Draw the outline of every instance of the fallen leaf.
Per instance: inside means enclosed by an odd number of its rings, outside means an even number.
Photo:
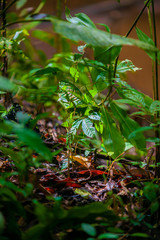
[[[70,156],[70,158],[73,162],[73,160],[80,163],[82,165],[87,168],[90,168],[91,164],[91,159],[89,158],[83,157],[79,155],[75,155],[77,156]]]
[[[83,197],[83,198],[87,198],[92,195],[91,194],[91,193],[84,189],[75,189],[75,191],[74,192],[79,195]]]
[[[83,175],[88,175],[86,176],[90,175],[94,176],[106,174],[105,175],[109,174],[107,172],[99,170],[93,170],[95,169],[91,170],[86,170],[78,172],[76,173]]]
[[[48,191],[48,192],[53,194],[54,192],[55,194],[55,190],[53,188],[49,187],[45,187],[45,190]]]

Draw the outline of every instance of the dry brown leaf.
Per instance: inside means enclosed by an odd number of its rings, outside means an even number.
[[[91,159],[85,157],[79,156],[81,155],[77,155],[75,156],[70,156],[70,160],[75,161],[79,163],[88,169],[91,167]]]

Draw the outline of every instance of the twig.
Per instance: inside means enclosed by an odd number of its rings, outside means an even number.
[[[143,8],[135,20],[133,24],[127,33],[126,33],[125,37],[127,38],[133,29],[136,25],[143,13],[145,9],[148,5],[151,0],[148,0],[145,4]],[[115,78],[117,69],[118,59],[119,61],[119,56],[118,56],[115,61],[115,65],[114,70],[113,78]],[[100,103],[100,105],[104,104],[105,100],[106,101],[110,95],[112,91],[112,88],[109,88],[107,95],[104,100]]]
[[[21,20],[17,20],[17,21],[6,24],[6,28],[16,24],[23,23],[38,22],[51,22],[51,20],[49,19],[30,19],[26,20],[25,18],[25,20],[23,19]],[[0,28],[1,31],[3,28]]]
[[[155,99],[158,100],[159,100],[159,94],[158,73],[158,59],[157,52],[155,52]],[[157,41],[156,24],[155,14],[154,5],[154,0],[152,0],[152,8],[153,24],[153,29],[154,39],[155,47],[157,47]],[[156,148],[156,165],[159,163],[160,163],[160,145],[157,145]],[[155,176],[159,178],[160,176],[160,166],[156,166],[156,168],[155,172]],[[155,131],[156,138],[160,138],[160,135],[159,130],[160,126],[158,124],[158,130]],[[159,118],[160,116],[159,111],[157,111],[156,118]]]
[[[8,9],[16,2],[17,2],[17,0],[13,0],[10,4],[1,11],[0,16],[1,18],[5,12],[7,12]]]

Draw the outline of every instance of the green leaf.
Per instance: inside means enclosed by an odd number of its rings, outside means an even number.
[[[154,100],[152,104],[151,104],[149,109],[150,113],[154,115],[156,112],[160,112],[160,101],[156,100],[155,102]]]
[[[76,41],[83,41],[93,46],[98,47],[106,48],[107,47],[119,46],[123,45],[136,46],[145,50],[153,51],[157,51],[157,48],[152,45],[149,44],[141,41],[123,37],[120,36],[115,34],[111,34],[107,32],[93,28],[91,28],[73,23],[68,23],[68,22],[52,18],[50,18],[51,21],[54,27],[54,31],[60,34],[61,34],[69,39]]]
[[[148,238],[150,236],[148,234],[144,233],[134,233],[129,236],[135,237]]]
[[[16,86],[13,82],[9,81],[10,80],[4,77],[0,76],[0,90],[6,91],[9,92],[16,92],[18,89],[17,84]]]
[[[75,83],[79,78],[79,73],[77,69],[77,67],[73,66],[70,68],[70,72],[71,76],[75,79]]]
[[[6,155],[10,156],[11,157],[13,161],[16,161],[14,162],[20,164],[21,160],[21,158],[20,154],[16,152],[11,149],[0,146],[0,150]]]
[[[139,68],[135,67],[131,60],[126,59],[126,60],[120,62],[117,67],[117,72],[120,73],[124,73],[128,71],[130,71],[134,72],[138,70],[142,70]]]
[[[93,127],[93,123],[87,118],[86,118],[82,120],[82,129],[85,135],[91,138],[93,138],[95,135],[95,128]]]
[[[32,36],[38,39],[51,45],[52,47],[54,44],[54,39],[53,34],[46,32],[43,30],[35,29],[37,30],[33,30],[32,32]]]
[[[137,122],[127,116],[127,113],[116,104],[112,101],[110,104],[110,106],[115,118],[116,119],[118,120],[120,125],[121,131],[124,137],[132,144],[139,149],[143,150],[144,152],[146,145],[146,143],[145,138],[142,133],[143,132],[137,132],[139,133],[135,135],[134,138],[130,138],[130,134],[135,131],[140,127]]]
[[[99,234],[98,239],[117,239],[120,237],[116,234],[110,233],[104,233],[100,235]]]
[[[101,62],[106,65],[109,64],[114,61],[116,57],[120,54],[121,48],[122,47],[119,47],[115,46],[117,47],[112,47],[104,48],[96,47],[94,51],[95,60],[96,60],[100,62]]]
[[[5,219],[2,213],[1,211],[0,214],[0,235],[3,230],[5,226]]]
[[[70,13],[70,11],[67,7],[65,11],[66,15],[66,19],[71,23],[77,24],[93,28],[96,28],[95,24],[91,21],[91,20],[86,14],[82,13],[75,14],[76,17],[72,17]]]
[[[137,134],[141,132],[152,130],[154,131],[154,127],[150,126],[145,126],[147,127],[141,127],[132,132],[129,136],[129,139],[136,137]]]
[[[143,32],[138,28],[136,26],[136,32],[139,40],[143,41],[149,44],[154,46],[155,45],[153,40],[149,37]],[[155,60],[155,53],[148,51],[146,51],[146,52],[151,59],[154,60]],[[158,59],[160,62],[160,51],[158,51]]]
[[[96,112],[94,112],[92,113],[87,117],[93,120],[99,121],[101,119],[100,115]]]
[[[83,223],[81,225],[83,231],[87,233],[89,235],[93,237],[96,236],[96,230],[91,224]]]
[[[50,151],[42,142],[39,135],[35,132],[29,129],[25,128],[19,124],[6,121],[9,127],[12,127],[12,131],[16,134],[21,141],[35,151],[41,155],[47,160],[51,160],[52,156],[52,155]]]
[[[18,0],[16,3],[16,8],[19,9],[23,7],[27,2],[27,0]]]
[[[159,191],[159,186],[156,184],[151,183],[147,183],[147,184],[144,188],[144,194],[147,199],[151,202],[155,201],[157,197],[158,189]]]
[[[106,152],[114,152],[114,153],[113,157],[117,157],[122,153],[123,153],[125,147],[125,143],[123,138],[121,134],[118,129],[114,126],[114,123],[111,117],[105,108],[102,108],[102,119],[104,127],[103,134],[102,133],[103,138],[103,142],[106,150],[108,151]]]
[[[40,11],[44,6],[46,2],[46,0],[41,0],[40,4],[38,6],[34,12],[34,14],[38,14]]]
[[[75,135],[82,121],[81,119],[79,120],[80,119],[77,120],[73,123],[71,128],[70,131],[71,134]]]
[[[77,190],[76,188],[74,192],[84,198],[89,198],[90,195],[91,197],[91,192],[90,194],[87,190],[83,189],[81,189],[77,188]]]
[[[155,202],[153,202],[151,206],[151,214],[153,214],[158,211],[159,207],[159,202],[157,201]]]

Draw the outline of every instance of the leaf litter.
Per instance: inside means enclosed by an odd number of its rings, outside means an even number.
[[[36,176],[31,181],[34,179],[34,193],[39,199],[43,196],[48,195],[55,197],[60,196],[65,203],[70,206],[88,204],[86,203],[97,201],[105,201],[108,196],[108,192],[112,191],[121,196],[125,196],[129,198],[136,190],[134,182],[150,181],[153,175],[151,171],[149,170],[137,167],[133,167],[130,162],[122,163],[121,167],[117,168],[118,164],[116,162],[111,164],[110,167],[105,166],[104,163],[103,155],[98,154],[98,159],[94,160],[94,155],[92,152],[87,158],[82,154],[80,155],[74,154],[74,149],[72,146],[72,155],[68,155],[66,140],[66,132],[65,128],[60,126],[54,127],[54,123],[52,121],[40,120],[38,123],[39,129],[46,145],[48,145],[50,149],[54,149],[54,151],[60,150],[59,154],[54,157],[53,163],[45,163],[41,164],[41,167],[35,168],[36,167],[30,169],[30,174]],[[3,153],[1,153],[0,168],[0,172],[10,171],[14,164],[8,159],[4,158]],[[102,170],[97,169],[96,164],[96,160],[103,163],[102,166]],[[15,180],[16,176],[10,178],[10,180],[16,182]],[[32,156],[36,159],[37,155]],[[70,166],[68,166],[68,162],[70,162]],[[67,175],[69,170],[69,176]]]

